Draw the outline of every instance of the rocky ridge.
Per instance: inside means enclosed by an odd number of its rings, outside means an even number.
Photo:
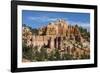
[[[83,37],[82,36],[80,30],[78,29],[78,25],[72,26],[68,24],[65,20],[60,19],[54,22],[49,23],[48,25],[40,28],[38,30],[36,33],[38,34],[36,35],[32,34],[31,28],[30,30],[28,27],[23,27],[23,32],[22,36],[23,34],[22,38],[24,43],[26,43],[26,45],[30,47],[31,46],[33,48],[37,46],[38,48],[38,52],[41,48],[42,47],[47,48],[47,52],[49,53],[55,49],[60,49],[58,50],[62,53],[63,52],[70,53],[68,54],[73,55],[73,59],[74,58],[80,59],[81,55],[83,55],[84,54],[89,56],[90,54],[90,48],[89,44],[90,45],[89,41],[88,41]]]

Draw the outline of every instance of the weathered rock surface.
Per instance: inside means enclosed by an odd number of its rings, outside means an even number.
[[[47,26],[42,27],[38,29],[38,35],[32,35],[32,33],[30,29],[26,27],[23,27],[22,31],[23,30],[22,36],[23,42],[25,42],[27,46],[31,46],[33,48],[37,46],[39,48],[43,47],[46,48],[53,50],[54,49],[59,49],[61,52],[66,51],[66,53],[68,53],[72,54],[74,58],[80,58],[81,55],[85,53],[89,54],[90,50],[89,52],[90,46],[88,45],[90,45],[88,41],[87,43],[87,41],[83,43],[83,39],[84,40],[82,36],[81,35],[80,31],[79,30],[76,26],[72,26],[67,23],[66,21],[60,19],[54,22],[49,23]],[[82,45],[78,44],[78,43],[82,43],[80,44]],[[82,48],[82,46],[84,47],[86,48]],[[75,42],[79,42],[77,43]],[[87,46],[84,46],[85,45]]]

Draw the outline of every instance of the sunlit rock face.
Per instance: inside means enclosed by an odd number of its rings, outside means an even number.
[[[30,47],[31,46],[32,48],[36,47],[40,48],[42,47],[53,50],[55,49],[59,49],[61,52],[66,51],[66,53],[72,54],[74,58],[75,57],[76,58],[78,54],[79,57],[79,59],[82,53],[86,53],[89,54],[89,50],[90,46],[88,46],[89,44],[89,42],[87,42],[87,41],[83,43],[84,40],[77,26],[72,26],[68,24],[65,20],[60,19],[58,20],[57,21],[48,23],[48,25],[46,26],[42,26],[42,27],[38,29],[37,35],[33,35],[32,30],[27,27],[23,27],[22,30],[23,31],[22,34],[22,38],[24,43],[26,43],[26,45]],[[83,46],[84,47],[84,45],[88,45],[86,46],[88,47],[86,47],[82,49],[80,48]],[[79,42],[79,44],[82,44],[82,46],[80,45],[79,45],[75,42]]]
[[[30,46],[32,43],[32,35],[33,37],[32,33],[29,28],[25,27],[23,27],[22,30],[23,31],[22,34],[22,42],[26,43],[27,46]]]
[[[43,45],[47,45],[47,47],[52,48],[58,48],[58,45],[61,49],[63,45],[61,45],[62,43],[63,37],[78,41],[80,41],[81,43],[82,38],[80,32],[77,27],[68,25],[68,23],[63,20],[60,19],[54,22],[49,23],[47,26],[42,27],[38,29],[39,33],[38,31],[38,35],[32,35],[32,33],[30,29],[26,27],[23,27],[23,36],[22,36],[25,43],[26,41],[27,45],[28,46],[32,45],[33,47],[36,46],[42,47]]]
[[[63,20],[57,20],[57,21],[49,23],[46,27],[40,28],[39,33],[39,35],[46,34],[44,35],[53,36],[66,36],[66,33],[68,29],[68,24]]]

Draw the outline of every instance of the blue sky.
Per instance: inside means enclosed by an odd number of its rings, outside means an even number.
[[[22,24],[25,24],[33,28],[38,28],[42,26],[46,26],[49,22],[53,22],[57,20],[58,19],[63,19],[67,22],[72,25],[78,24],[80,26],[86,27],[90,27],[90,14],[88,13],[82,13],[68,12],[56,12],[48,11],[50,12],[46,11],[41,11],[27,10],[23,10],[22,13]]]

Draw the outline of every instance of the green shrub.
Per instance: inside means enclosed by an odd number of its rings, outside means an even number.
[[[83,54],[85,55],[81,55],[81,59],[90,59],[90,56],[88,55]]]
[[[72,55],[64,53],[62,57],[62,60],[72,60],[73,59]]]
[[[22,42],[22,57],[31,61],[32,61],[32,48],[31,47],[27,47],[24,42],[23,44]]]

